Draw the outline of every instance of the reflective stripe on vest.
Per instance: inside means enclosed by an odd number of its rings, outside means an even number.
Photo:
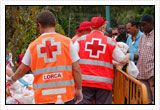
[[[113,79],[108,78],[104,77],[97,76],[89,75],[84,75],[83,73],[82,78],[84,80],[96,81],[100,82],[111,83],[112,84],[113,83]]]
[[[74,79],[71,80],[63,81],[51,82],[38,84],[33,84],[33,88],[35,89],[44,88],[54,87],[65,86],[69,86],[74,84]]]
[[[61,88],[59,89],[52,89],[46,90],[42,90],[42,95],[47,95],[60,94],[66,93],[66,88]]]
[[[101,61],[95,60],[81,59],[79,60],[79,64],[87,64],[94,65],[107,67],[113,69],[113,65],[109,63]]]
[[[111,38],[107,38],[107,43],[112,45],[116,45],[116,43],[112,41],[112,39]]]
[[[32,72],[35,74],[33,75],[38,74],[50,72],[63,71],[72,71],[72,66],[53,66],[55,67],[50,67],[38,69]]]

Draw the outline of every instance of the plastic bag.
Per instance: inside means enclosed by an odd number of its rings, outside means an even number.
[[[28,82],[29,85],[33,83],[34,78],[33,74],[27,74],[22,78],[27,82]]]
[[[8,98],[7,96],[6,103],[9,104],[18,104],[19,102],[15,99],[13,97],[9,96]]]
[[[122,51],[125,55],[126,54],[129,48],[130,47],[126,44],[122,42],[117,42],[118,46]]]
[[[34,104],[34,92],[32,88],[31,90],[25,86],[21,86],[17,83],[19,85],[12,85],[8,87],[7,86],[8,93],[9,91],[9,96],[7,98],[6,103],[9,104]]]
[[[135,78],[136,78],[139,73],[139,71],[137,67],[133,61],[129,61],[128,69],[128,73]]]
[[[34,97],[34,91],[32,90],[24,89],[23,96],[22,95],[23,101],[23,103],[26,104],[35,104],[33,103]]]
[[[18,80],[14,83],[10,85],[6,85],[7,92],[9,95],[6,100],[6,103],[9,104],[35,104],[34,99],[34,92],[32,88],[33,85],[32,84],[34,79],[33,75],[26,75],[20,80]]]

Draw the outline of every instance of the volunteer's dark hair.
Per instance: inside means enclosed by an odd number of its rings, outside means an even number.
[[[138,29],[138,22],[134,20],[130,20],[126,23],[131,23],[131,26],[136,26]]]
[[[38,25],[39,22],[42,26],[42,27],[46,28],[44,27],[55,27],[55,17],[53,13],[48,10],[45,10],[41,11],[38,15],[36,21]]]

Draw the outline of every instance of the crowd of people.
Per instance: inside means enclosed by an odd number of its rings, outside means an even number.
[[[55,18],[54,14],[47,10],[43,10],[45,11],[40,12],[36,19],[40,33],[41,35],[31,43],[25,53],[21,64],[18,68],[15,73],[10,73],[12,74],[7,80],[8,83],[12,84],[25,75],[30,69],[33,73],[34,77],[33,85],[34,95],[35,104],[55,104],[57,100],[57,96],[60,95],[62,99],[65,104],[93,104],[93,102],[96,104],[112,104],[112,87],[114,78],[113,61],[114,60],[124,65],[130,60],[134,62],[137,67],[139,71],[139,76],[138,74],[137,79],[143,82],[147,86],[148,94],[148,98],[149,104],[154,104],[154,34],[153,21],[152,16],[147,14],[141,17],[141,18],[138,22],[133,20],[128,21],[126,24],[121,24],[116,27],[110,29],[106,31],[106,25],[110,22],[105,21],[103,17],[92,17],[91,21],[85,21],[81,23],[79,27],[75,30],[76,32],[75,36],[71,39],[65,36],[55,32]],[[122,42],[128,45],[129,47],[127,54],[123,53],[117,44],[117,42]],[[137,27],[141,26],[141,30]]]
[[[154,103],[154,28],[153,19],[151,15],[145,14],[147,15],[142,16],[139,21],[131,20],[130,20],[125,24],[118,25],[117,27],[112,29],[112,33],[111,37],[117,41],[118,42],[123,42],[127,44],[129,46],[128,53],[130,55],[130,59],[132,62],[133,60],[136,65],[139,71],[139,74],[136,79],[137,79],[145,84],[147,88],[148,96],[148,102],[149,104]],[[141,28],[138,28],[139,27]]]

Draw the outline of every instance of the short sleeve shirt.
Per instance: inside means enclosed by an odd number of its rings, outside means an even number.
[[[134,54],[137,54],[138,52],[139,46],[139,42],[141,37],[143,33],[140,31],[139,31],[136,37],[136,39],[134,42],[132,39],[132,35],[129,35],[128,39],[127,39],[126,43],[129,47],[129,50],[128,50],[131,56],[132,57],[130,57],[133,62],[134,60]],[[136,62],[136,61],[135,60],[135,62]]]
[[[139,57],[137,64],[138,69],[139,71],[139,75],[136,77],[139,79],[148,79],[153,76],[154,76],[154,30],[151,31],[151,32],[147,34],[143,34],[140,40],[138,53]]]
[[[31,64],[31,55],[29,50],[29,46],[24,56],[22,61],[23,63],[24,64],[28,66],[32,65]],[[78,61],[80,59],[73,44],[71,40],[71,53],[72,63]],[[49,33],[44,33],[47,34],[51,34]]]

